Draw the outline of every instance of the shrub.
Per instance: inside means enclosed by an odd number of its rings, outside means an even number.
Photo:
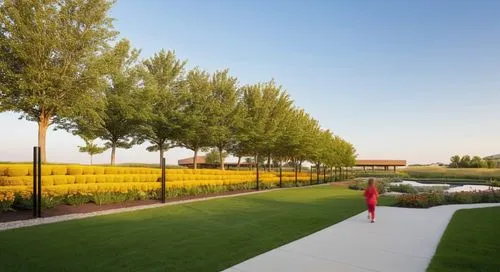
[[[54,185],[54,177],[52,176],[43,176],[41,180],[42,184],[42,186],[50,186]]]
[[[68,176],[70,175],[66,176],[66,183],[68,184],[72,184],[76,183],[76,176]]]
[[[443,205],[445,202],[444,194],[442,193],[436,192],[432,192],[428,194],[427,195],[427,206],[430,207],[434,206]]]
[[[87,176],[86,177],[86,183],[89,184],[96,183],[96,176],[94,175],[89,175]]]
[[[388,189],[392,192],[410,193],[415,193],[418,191],[413,186],[406,184],[399,184],[397,185],[390,185]]]
[[[44,176],[51,176],[52,174],[52,172],[53,166],[51,166],[43,165],[41,169],[41,175]]]
[[[368,184],[367,180],[361,180],[363,181],[358,180],[357,179],[355,184],[351,184],[347,187],[350,189],[357,190],[364,190],[367,188]],[[376,180],[375,184],[377,188],[377,190],[380,194],[385,193],[389,183],[388,180],[380,179],[381,180]]]
[[[500,202],[500,192],[493,190],[488,191],[478,192],[462,192],[452,193],[434,192],[428,193],[414,194],[402,195],[397,198],[396,206],[404,207],[425,208],[441,205],[452,204],[461,204],[484,203],[496,203]]]
[[[129,198],[128,194],[124,193],[106,192],[97,192],[92,195],[92,200],[95,204],[100,205],[117,203],[121,202],[125,202]]]
[[[84,192],[73,192],[65,196],[64,201],[65,204],[74,206],[76,205],[80,205],[88,203],[92,201],[93,199],[92,194]]]
[[[86,182],[86,176],[82,175],[76,175],[75,178],[75,183],[78,184],[85,184]]]
[[[86,175],[93,175],[95,174],[95,170],[94,167],[84,167],[83,169],[82,167],[83,173],[81,174]]]
[[[103,167],[95,167],[94,170],[94,174],[97,175],[104,175],[105,173],[105,168]]]
[[[53,184],[56,185],[62,185],[67,184],[67,181],[66,176],[62,176],[58,175],[59,176],[54,176],[52,177],[53,181]],[[46,178],[42,178],[42,182],[44,179]]]
[[[0,186],[17,186],[24,185],[23,177],[19,176],[10,177],[6,177],[2,176],[1,178],[0,176]]]
[[[27,176],[28,174],[28,167],[9,167],[6,172],[8,177],[14,177]]]
[[[68,173],[68,175],[82,175],[83,173],[83,169],[85,168],[81,167],[68,167],[67,171]]]
[[[8,192],[0,192],[0,213],[3,212],[11,210],[15,200],[15,196],[14,192],[10,191],[6,191]]]
[[[456,192],[458,193],[454,193],[452,199],[451,198],[452,203],[457,204],[469,204],[473,203],[472,193],[468,192]]]
[[[118,174],[118,169],[117,169],[113,167],[107,167],[105,168],[104,169],[104,174]]]
[[[42,195],[41,208],[44,209],[48,209],[53,208],[60,204],[64,202],[64,198],[65,197],[54,194],[45,192],[42,191]]]
[[[52,168],[52,175],[66,175],[67,173],[67,167],[65,166],[56,166]],[[43,166],[42,169],[43,171]]]
[[[8,175],[6,174],[8,167],[9,166],[1,165],[0,165],[0,177],[3,176]]]

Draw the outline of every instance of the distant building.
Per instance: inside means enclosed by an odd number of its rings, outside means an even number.
[[[356,162],[355,166],[358,167],[362,167],[364,171],[367,167],[372,170],[376,168],[380,169],[381,168],[386,171],[390,170],[391,167],[393,171],[396,171],[396,167],[403,167],[407,165],[407,164],[406,160],[356,160]]]

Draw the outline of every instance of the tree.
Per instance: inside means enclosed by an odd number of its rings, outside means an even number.
[[[283,91],[281,86],[277,86],[273,80],[269,82],[262,84],[247,85],[242,87],[242,95],[241,106],[243,119],[238,128],[238,133],[240,136],[240,140],[252,154],[250,154],[258,157],[261,154],[267,156],[269,162],[271,153],[280,134],[281,130],[280,124],[286,117],[290,110],[293,103],[287,93]]]
[[[497,166],[497,162],[493,160],[486,160],[487,167],[491,169],[491,168],[495,168]]]
[[[460,167],[461,157],[459,155],[455,155],[450,158],[450,163],[451,161],[450,166],[452,168],[458,168]]]
[[[207,153],[205,157],[205,162],[209,164],[219,164],[224,163],[224,159],[227,158],[228,154],[229,153],[224,152],[221,154],[220,154],[218,149],[216,148],[212,149]]]
[[[178,121],[182,125],[179,133],[178,144],[193,151],[194,152],[193,161],[194,169],[197,169],[197,156],[199,151],[209,146],[211,142],[210,134],[206,127],[211,117],[209,115],[212,105],[210,100],[211,90],[210,76],[207,72],[195,69],[188,72],[186,83],[180,96],[182,107],[182,119]]]
[[[141,142],[137,140],[138,129],[148,110],[150,105],[144,97],[145,92],[142,90],[141,81],[141,73],[137,66],[137,60],[139,55],[139,51],[131,48],[130,43],[126,40],[121,40],[109,53],[107,57],[109,64],[109,70],[106,77],[107,83],[104,89],[106,104],[101,123],[95,126],[90,126],[81,120],[77,122],[76,134],[86,134],[90,133],[105,141],[105,147],[111,149],[111,157],[110,161],[111,165],[115,165],[117,148],[129,149],[136,144]]]
[[[265,156],[260,156],[261,154],[267,156],[268,160],[268,166],[270,165],[271,153],[274,146],[278,138],[280,129],[280,123],[287,110],[291,108],[292,102],[287,94],[282,90],[281,86],[277,86],[273,80],[263,84],[246,85],[241,88],[242,94],[241,105],[240,103],[243,118],[237,129],[237,134],[242,145],[257,159],[254,160],[258,162]],[[259,189],[259,163],[257,163],[256,173],[257,189]]]
[[[317,180],[319,183],[319,177],[322,165],[327,162],[331,152],[335,149],[330,149],[330,144],[333,137],[333,133],[329,130],[317,130],[312,136],[314,140],[314,148],[312,153],[310,157],[313,164],[315,164],[317,173]]]
[[[317,136],[320,131],[320,126],[318,121],[313,118],[308,114],[302,110],[298,116],[299,128],[300,129],[299,140],[300,146],[296,151],[296,155],[299,162],[309,161],[313,163],[315,159],[314,156],[316,152],[317,144]]]
[[[299,163],[298,156],[299,150],[301,147],[301,134],[303,133],[302,126],[303,119],[301,119],[302,110],[294,109],[290,109],[287,115],[282,120],[280,124],[281,132],[276,139],[274,147],[272,152],[274,157],[278,164],[278,167],[282,168],[283,162],[288,161],[296,168]]]
[[[79,151],[83,153],[88,153],[90,157],[90,165],[94,164],[93,163],[93,156],[96,155],[100,154],[107,150],[107,148],[105,147],[101,147],[94,143],[95,138],[90,138],[86,136],[81,136],[85,143],[85,146],[79,146]]]
[[[341,165],[347,168],[352,167],[356,164],[356,159],[357,157],[356,150],[352,144],[342,139],[340,139],[341,158]]]
[[[182,105],[179,97],[183,82],[184,67],[187,62],[176,59],[175,52],[162,50],[143,62],[144,67],[147,74],[145,82],[151,107],[146,119],[141,126],[139,138],[152,144],[146,149],[151,152],[160,151],[160,161],[164,156],[164,152],[175,146],[175,141],[178,137],[180,129],[181,112],[180,110]]]
[[[47,128],[53,124],[70,121],[76,117],[83,117],[90,120],[100,120],[99,110],[102,106],[102,94],[97,88],[103,81],[102,74],[106,66],[101,55],[108,49],[108,44],[117,34],[112,28],[112,21],[107,14],[113,2],[105,0],[82,1],[74,0],[21,1],[11,0],[0,1],[0,82],[0,109],[21,113],[21,118],[38,123],[38,144],[41,149],[41,160],[46,163],[46,138]]]
[[[466,155],[462,157],[460,161],[459,166],[462,168],[468,168],[470,167],[471,159],[469,155]]]
[[[479,156],[475,156],[471,159],[470,166],[472,168],[485,168],[487,167],[487,163],[480,157]]]
[[[231,144],[235,142],[235,136],[237,124],[241,118],[238,106],[239,93],[237,90],[237,78],[229,76],[229,71],[227,70],[218,71],[210,77],[210,96],[205,99],[210,100],[209,116],[207,128],[210,137],[211,145],[217,147],[218,151],[221,170],[224,170],[224,151],[229,149]]]

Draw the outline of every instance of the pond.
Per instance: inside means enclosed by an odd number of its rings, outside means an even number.
[[[440,187],[444,189],[444,192],[460,192],[483,191],[487,191],[492,189],[496,190],[500,190],[500,187],[493,187],[486,185],[459,185],[445,184],[439,183],[441,184],[420,183],[415,181],[412,181],[404,180],[400,182],[394,182],[390,184],[393,185],[397,185],[401,184],[405,185],[409,185],[413,187],[433,187],[435,188]]]

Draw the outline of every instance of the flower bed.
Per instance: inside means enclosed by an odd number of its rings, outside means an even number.
[[[349,185],[348,188],[354,190],[364,190],[367,188],[368,184],[368,183],[367,179],[359,180],[360,179],[356,180],[356,183],[352,184]],[[385,193],[389,184],[389,180],[387,179],[378,179],[375,184],[376,184],[377,190],[380,194]]]
[[[94,203],[99,205],[124,202],[125,201],[150,199],[155,200],[159,199],[161,185],[159,181],[161,174],[158,169],[150,169],[127,167],[103,167],[60,165],[42,166],[42,209],[52,208],[60,204],[73,205],[79,205],[87,203]],[[249,171],[226,171],[206,169],[199,170],[185,169],[168,169],[167,174],[167,198],[204,195],[242,190],[251,190],[256,188],[255,172]],[[30,165],[0,165],[0,212],[15,209],[32,209],[32,188],[33,174]],[[298,173],[298,182],[295,184],[295,173],[283,173],[282,182],[283,187],[301,186],[310,184],[309,177],[306,173]],[[280,178],[276,173],[262,172],[260,176],[260,189],[267,189],[279,187]]]
[[[396,206],[402,207],[417,208],[427,208],[435,206],[453,204],[462,204],[485,203],[500,203],[500,191],[496,190],[489,190],[491,191],[471,192],[461,192],[453,193],[435,192],[416,194],[408,194],[402,195],[397,197]]]

